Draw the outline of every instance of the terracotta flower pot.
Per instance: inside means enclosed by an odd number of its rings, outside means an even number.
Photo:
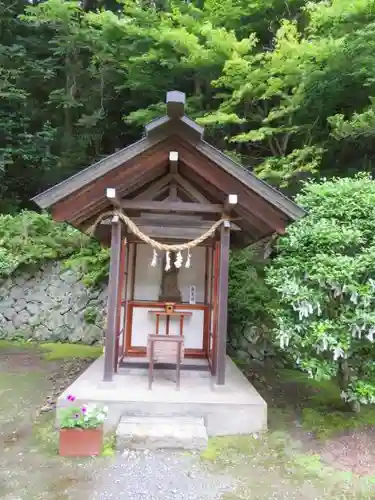
[[[103,427],[90,429],[70,428],[66,428],[60,429],[59,450],[60,456],[73,457],[96,456],[101,453],[103,444]]]

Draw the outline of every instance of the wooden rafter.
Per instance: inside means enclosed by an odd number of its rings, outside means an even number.
[[[252,213],[247,211],[237,204],[236,209],[236,214],[242,219],[237,223],[244,231],[252,235],[256,240],[263,232],[265,228],[269,232],[273,231],[271,227],[260,222]],[[226,203],[222,192],[215,186],[204,181],[204,179],[199,175],[193,172],[185,165],[180,165],[183,169],[184,177],[188,178],[192,182],[196,182],[200,185],[204,185],[204,190],[212,199],[219,200],[223,200],[223,204]]]
[[[125,196],[138,189],[145,183],[152,182],[156,178],[160,177],[165,171],[165,165],[162,164],[154,169],[134,177],[126,185],[126,187],[120,186],[117,190],[118,196],[121,197]],[[81,224],[85,220],[105,209],[108,205],[108,201],[105,196],[105,192],[103,190],[103,195],[101,199],[86,205],[84,207],[81,211],[75,214],[71,218],[71,222],[75,224]]]
[[[186,179],[181,176],[181,175],[177,173],[177,174],[173,175],[176,180],[178,185],[182,187],[182,188],[194,201],[205,204],[210,203],[210,201],[197,189]]]
[[[278,210],[268,203],[258,195],[250,191],[237,180],[221,169],[214,163],[202,157],[191,149],[190,145],[180,145],[180,153],[181,159],[194,173],[199,175],[204,179],[206,183],[214,185],[223,193],[233,192],[238,194],[239,198],[239,206],[241,206],[254,215],[261,223],[272,227],[278,232],[282,234],[284,232],[286,223],[283,219]]]
[[[166,188],[173,178],[172,174],[168,173],[168,174],[164,176],[132,199],[137,200],[153,200],[153,198],[162,192]]]

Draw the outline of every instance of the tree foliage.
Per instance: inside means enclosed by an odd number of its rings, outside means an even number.
[[[279,307],[274,309],[276,341],[285,349],[301,369],[305,371],[313,378],[320,379],[338,376],[342,391],[342,396],[345,400],[364,404],[375,402],[375,386],[373,382],[375,373],[374,357],[375,353],[375,271],[374,267],[375,249],[375,182],[362,173],[354,179],[336,179],[322,182],[308,183],[297,197],[297,201],[308,211],[307,216],[289,228],[285,237],[280,239],[277,256],[268,270],[267,282],[279,295]]]
[[[324,175],[349,175],[362,170],[372,171],[374,148],[374,10],[371,0],[334,0],[330,3],[295,0],[289,2],[229,0],[197,0],[186,2],[182,0],[144,1],[85,0],[82,4],[68,0],[17,0],[10,2],[0,0],[0,210],[10,212],[26,207],[31,196],[81,169],[95,160],[138,139],[142,124],[163,113],[166,90],[181,89],[188,97],[188,114],[206,124],[206,137],[221,149],[229,151],[265,179],[293,193],[298,190],[301,177]]]
[[[375,12],[373,0],[306,1],[248,0],[82,0],[0,0],[0,213],[14,213],[31,207],[29,198],[140,137],[143,124],[164,113],[165,91],[176,89],[187,93],[187,113],[206,127],[205,137],[263,178],[294,196],[306,178],[351,177],[359,172],[372,173],[375,156]],[[310,184],[297,199],[311,210],[306,220],[292,228],[280,245],[280,253],[269,279],[276,291],[287,284],[291,287],[284,297],[280,311],[286,333],[297,336],[295,357],[301,353],[301,366],[316,376],[332,376],[339,369],[352,377],[345,385],[345,397],[371,401],[372,388],[359,373],[371,373],[372,343],[365,339],[372,322],[370,285],[372,248],[371,181],[363,177],[349,180]],[[70,228],[54,226],[46,215],[34,215],[26,211],[12,219],[0,218],[0,272],[3,276],[25,263],[39,262],[41,257],[69,257],[69,265],[85,266],[89,285],[107,275],[108,252],[87,240],[84,244]],[[262,280],[262,269],[253,282],[249,279],[250,254],[245,252],[232,258],[231,320],[243,331],[251,321],[269,322],[263,305],[274,297]],[[302,319],[292,306],[293,286],[301,300],[305,297],[309,304]],[[359,316],[362,339],[354,339],[342,325],[352,326]],[[316,353],[317,335],[328,335],[328,348],[321,353]],[[332,282],[350,287],[334,293]],[[295,324],[306,329],[306,338],[291,327]],[[340,219],[338,207],[347,207],[346,218]],[[341,356],[332,361],[332,350]],[[320,303],[321,315],[313,308]],[[353,186],[364,188],[357,194]],[[334,192],[340,201],[332,201]],[[288,345],[293,355],[294,343]],[[304,277],[305,268],[312,274]]]

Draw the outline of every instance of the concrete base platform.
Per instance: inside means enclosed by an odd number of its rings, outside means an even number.
[[[167,417],[171,419],[175,417],[190,417],[203,418],[209,436],[222,435],[247,434],[261,431],[267,429],[267,404],[231,360],[227,357],[226,382],[225,386],[216,386],[209,372],[185,370],[181,372],[181,389],[177,391],[175,385],[175,370],[156,370],[152,390],[148,390],[148,377],[147,370],[143,368],[128,368],[120,369],[111,382],[102,382],[104,358],[100,357],[57,399],[57,410],[68,404],[67,397],[70,393],[75,396],[78,403],[94,403],[108,405],[109,411],[105,425],[107,430],[116,428],[121,417]]]
[[[170,418],[166,417],[122,417],[116,431],[116,446],[118,451],[122,452],[126,449],[152,449],[150,450],[165,449],[201,450],[207,447],[208,438],[206,429],[203,418],[179,417]]]

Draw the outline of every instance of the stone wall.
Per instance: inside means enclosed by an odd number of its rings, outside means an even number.
[[[79,273],[66,268],[60,263],[50,263],[36,270],[23,272],[4,280],[0,280],[0,338],[30,338],[42,341],[59,341],[82,342],[91,344],[102,339],[107,297],[106,286],[98,290],[88,290],[81,281]]]

